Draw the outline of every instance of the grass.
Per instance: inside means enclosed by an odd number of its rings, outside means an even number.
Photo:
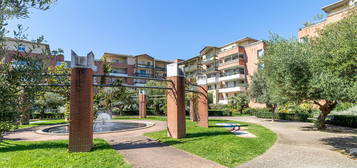
[[[94,139],[94,146],[92,152],[74,153],[69,153],[67,149],[68,144],[68,140],[52,141],[31,142],[17,141],[11,141],[7,140],[0,142],[0,167],[5,168],[15,167],[18,168],[49,168],[47,167],[56,168],[89,168],[87,167],[96,168],[126,168],[131,166],[126,163],[121,155],[118,154],[108,143],[101,139]]]
[[[26,128],[38,126],[47,125],[59,124],[66,123],[64,119],[56,119],[52,120],[32,120],[35,121],[44,121],[46,122],[32,123],[28,125],[19,125],[19,128]]]
[[[248,128],[248,131],[256,135],[258,138],[242,138],[234,135],[227,130],[227,128],[223,128],[215,125],[217,123],[227,122],[230,123],[238,123],[238,122],[225,120],[209,120],[209,128],[204,128],[196,126],[196,124],[188,120],[187,121],[187,134],[185,138],[179,139],[175,139],[167,137],[166,130],[144,134],[147,136],[158,140],[159,141],[199,156],[216,162],[225,166],[234,167],[250,160],[262,154],[274,144],[277,138],[276,134],[270,130],[262,126],[254,124],[239,122],[241,125]]]

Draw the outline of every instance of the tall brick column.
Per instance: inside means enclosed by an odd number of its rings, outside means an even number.
[[[139,95],[139,118],[146,118],[147,114],[147,95],[146,97],[145,93],[140,92]]]
[[[167,126],[168,136],[174,138],[181,138],[185,137],[186,133],[185,107],[185,79],[182,72],[178,67],[178,63],[175,63],[167,65],[167,79],[173,81],[171,82],[167,82],[169,87],[173,89],[168,90],[167,93]]]
[[[208,86],[206,85],[201,85],[201,87],[198,87],[198,92],[199,90],[200,94],[198,94],[198,125],[202,127],[208,127]]]
[[[93,71],[91,67],[94,65],[94,56],[91,52],[87,57],[81,57],[77,56],[73,51],[72,53],[72,59],[71,82],[70,110],[69,150],[71,152],[87,152],[91,150],[93,143]]]

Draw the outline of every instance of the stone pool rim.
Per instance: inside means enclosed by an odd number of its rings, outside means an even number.
[[[111,133],[126,132],[138,130],[149,128],[154,126],[155,124],[156,123],[145,121],[137,121],[119,120],[112,120],[108,122],[113,122],[130,123],[142,123],[147,125],[145,127],[141,127],[129,129],[119,130],[112,131],[100,132],[93,132],[93,134],[107,134]],[[70,134],[68,133],[55,133],[45,132],[44,130],[48,129],[49,128],[57,127],[62,126],[69,125],[69,123],[64,123],[66,124],[60,124],[50,125],[46,126],[34,131],[35,133],[45,135],[58,135],[67,136]]]

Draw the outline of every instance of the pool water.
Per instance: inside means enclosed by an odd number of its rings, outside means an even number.
[[[138,128],[142,128],[147,126],[147,124],[145,123],[124,122],[104,122],[106,123],[99,122],[95,122],[93,125],[93,132],[96,133],[101,133],[117,131],[133,129]],[[48,128],[41,131],[48,133],[54,133],[58,134],[65,133],[69,133],[69,125],[60,125],[62,126],[57,126]]]

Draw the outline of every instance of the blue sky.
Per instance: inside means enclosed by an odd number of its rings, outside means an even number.
[[[317,14],[324,14],[320,8],[338,0],[59,0],[49,11],[32,11],[31,18],[24,20],[13,20],[9,22],[9,30],[13,29],[19,23],[29,27],[28,33],[31,40],[43,34],[52,49],[61,48],[65,50],[65,59],[70,60],[70,50],[72,49],[80,55],[84,55],[90,51],[95,53],[96,58],[100,58],[104,52],[128,54],[132,55],[146,53],[156,58],[170,60],[178,58],[187,59],[197,55],[202,48],[207,45],[220,46],[247,36],[260,40],[268,39],[270,31],[285,37],[297,36],[297,32],[304,22],[311,20]]]

